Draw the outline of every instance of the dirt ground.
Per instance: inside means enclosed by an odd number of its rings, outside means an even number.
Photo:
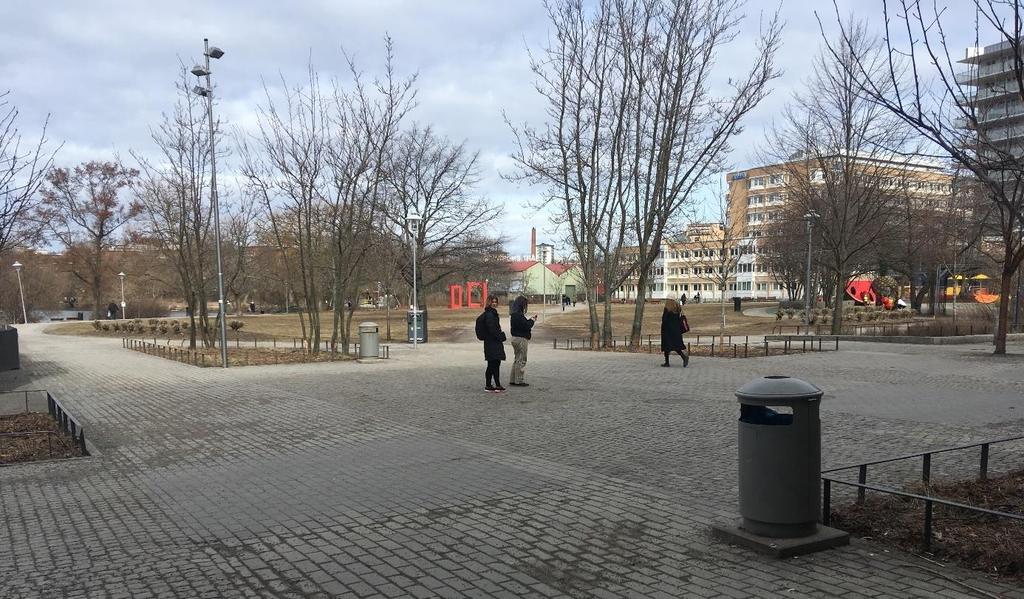
[[[16,415],[0,416],[0,464],[7,464],[30,461],[75,457],[82,455],[80,448],[71,437],[61,430],[54,419],[49,414],[33,413],[25,413]]]
[[[933,512],[933,538],[930,555],[939,559],[993,574],[1024,579],[1024,522],[998,518],[937,505]],[[915,553],[921,553],[924,516],[924,503],[882,494],[869,494],[864,503],[847,505],[833,512],[834,526],[865,538]],[[907,491],[943,498],[960,503],[1024,516],[1024,469],[1003,476],[982,481],[970,481],[924,487],[917,485]]]
[[[238,332],[228,330],[228,338],[233,344],[260,339],[276,338],[285,344],[302,336],[299,314],[245,314],[229,317],[228,321],[237,320],[245,324]],[[535,313],[540,315],[533,334],[540,339],[589,337],[589,318],[586,304],[578,303],[576,307],[563,312],[560,306],[548,305],[545,313],[541,306],[532,305],[529,310],[531,316]],[[452,310],[445,307],[429,307],[428,312],[428,339],[435,341],[475,341],[473,326],[479,309]],[[353,313],[353,337],[358,337],[358,323],[372,321],[380,325],[381,341],[405,341],[406,313],[395,310],[390,312],[391,337],[387,335],[387,314],[386,310],[358,309]],[[771,332],[779,324],[795,325],[796,321],[775,322],[774,317],[753,316],[734,312],[731,302],[726,307],[726,335],[759,335]],[[688,304],[685,308],[693,335],[718,335],[722,309],[719,304]],[[163,335],[151,332],[130,334],[120,331],[97,331],[91,321],[54,324],[46,330],[52,334],[122,337],[148,337],[182,339],[188,335]],[[620,339],[629,334],[635,308],[634,304],[612,304],[612,334]],[[659,303],[647,303],[644,310],[642,334],[658,336],[663,305]],[[774,307],[776,303],[744,303],[744,310]],[[324,311],[320,316],[323,324],[329,326],[333,313]],[[185,323],[184,319],[161,319],[160,321]],[[599,317],[603,318],[604,304],[598,304]],[[143,319],[143,324],[148,326],[148,319]],[[508,314],[503,307],[502,314]]]

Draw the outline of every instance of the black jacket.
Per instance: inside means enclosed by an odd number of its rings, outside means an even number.
[[[492,360],[505,360],[506,358],[503,343],[506,339],[506,335],[501,329],[499,316],[495,308],[488,305],[484,310],[486,329],[486,334],[483,342],[485,359],[489,361]]]
[[[530,339],[532,334],[532,328],[536,322],[532,319],[528,319],[522,312],[515,312],[510,316],[511,330],[511,337],[521,337],[526,339]]]
[[[663,352],[670,352],[681,351],[684,349],[682,337],[682,329],[680,313],[664,310],[662,315],[661,332],[661,344]]]

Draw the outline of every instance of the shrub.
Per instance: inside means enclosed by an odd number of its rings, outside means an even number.
[[[165,335],[168,333],[169,329],[167,325],[168,324],[162,323],[158,325],[158,329],[160,333]]]
[[[790,308],[785,311],[785,312],[788,319],[793,319],[796,313],[795,309]]]
[[[150,326],[151,327],[155,327],[159,324],[159,320],[154,318],[150,318],[147,322]]]
[[[101,330],[101,326],[102,326],[101,322],[99,320],[95,320],[91,323],[96,331]]]
[[[775,314],[777,322],[778,321],[779,321],[783,318],[784,314],[784,313],[780,308]]]
[[[115,332],[119,332],[121,330],[121,326],[119,322],[115,321],[111,324],[112,328]]]
[[[179,335],[182,334],[182,329],[180,324],[176,321],[175,320],[172,324],[172,329],[175,335]]]
[[[229,326],[233,331],[237,333],[241,329],[244,327],[244,322],[237,320],[233,320],[229,322]]]
[[[102,324],[101,326],[102,330],[106,332],[110,331],[110,326],[107,324]]]

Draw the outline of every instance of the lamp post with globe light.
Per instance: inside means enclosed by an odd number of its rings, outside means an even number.
[[[126,306],[124,290],[124,281],[126,274],[122,271],[117,274],[120,280],[121,294],[121,301],[122,319],[127,319],[126,310]]]
[[[20,272],[23,265],[17,261],[13,265],[14,269],[16,270],[19,288],[19,292],[23,311],[23,316],[24,324],[28,324],[27,313],[24,296]]]

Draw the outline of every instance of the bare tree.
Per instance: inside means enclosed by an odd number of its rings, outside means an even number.
[[[806,265],[806,252],[807,246],[805,224],[801,219],[788,219],[782,218],[764,230],[764,234],[756,239],[762,264],[778,285],[784,289],[790,302],[798,299],[805,285]]]
[[[171,113],[163,115],[161,121],[151,132],[151,137],[161,154],[157,162],[133,151],[142,173],[139,185],[139,198],[143,207],[142,235],[155,243],[174,266],[178,281],[177,287],[184,300],[189,320],[189,347],[196,349],[198,332],[205,347],[213,347],[217,338],[208,321],[207,299],[212,295],[214,271],[210,258],[213,253],[213,226],[212,203],[202,200],[209,192],[210,144],[205,103],[190,91],[191,77],[183,65],[177,82],[178,99]],[[221,135],[219,125],[214,135]]]
[[[838,335],[842,322],[843,294],[847,280],[855,273],[876,264],[876,247],[899,218],[897,196],[905,184],[910,161],[905,152],[909,139],[906,127],[887,111],[863,97],[852,74],[852,66],[859,60],[871,76],[878,77],[885,65],[885,59],[877,42],[869,37],[863,25],[850,25],[846,45],[835,53],[824,51],[819,54],[806,89],[796,95],[771,133],[769,145],[782,166],[788,197],[786,215],[790,221],[811,220],[821,251],[821,264],[827,271],[833,286],[833,310],[832,333]]]
[[[980,67],[975,60],[970,67],[955,68],[945,28],[949,18],[944,7],[915,0],[882,0],[886,64],[880,79],[874,59],[856,51],[843,66],[858,86],[858,92],[912,128],[940,152],[970,172],[986,190],[991,205],[985,238],[999,245],[1000,285],[998,324],[994,339],[996,354],[1006,354],[1006,337],[1013,277],[1024,260],[1024,164],[1021,160],[1021,147],[1012,129],[991,127],[991,119],[1014,115],[1024,98],[1024,4],[1019,0],[971,0],[976,17],[975,42],[977,46],[982,26],[990,30],[994,43],[983,50],[992,52],[1005,79],[984,91],[973,90]],[[842,23],[835,8],[840,28],[840,41],[828,45],[834,55],[841,55],[858,33]],[[984,101],[988,97],[1006,96],[1007,101],[994,104]]]
[[[413,211],[422,217],[418,230],[411,240],[417,247],[417,266],[418,289],[430,286],[461,270],[468,257],[490,254],[499,248],[500,241],[483,233],[501,212],[501,206],[475,191],[479,180],[478,152],[469,152],[464,142],[457,144],[435,134],[431,127],[414,126],[399,137],[388,167],[388,189],[385,215],[388,230],[394,232],[396,247],[402,248],[405,255],[403,274],[407,282],[412,285],[411,248],[400,240],[412,236],[405,217]]]
[[[55,167],[46,176],[46,182],[41,189],[41,204],[38,213],[50,232],[66,249],[73,258],[72,274],[89,286],[95,314],[101,313],[103,284],[109,274],[104,264],[104,250],[111,246],[119,229],[139,214],[142,207],[140,202],[134,197],[126,201],[119,196],[124,189],[132,190],[139,173],[116,162],[87,162],[72,169]]]
[[[615,7],[612,0],[601,0],[591,12],[582,0],[552,0],[545,3],[555,34],[541,55],[530,57],[537,91],[545,98],[548,122],[541,128],[511,126],[517,146],[513,156],[521,172],[512,177],[545,186],[546,195],[542,203],[554,209],[554,223],[566,231],[567,243],[577,258],[584,283],[589,315],[591,344],[595,348],[611,340],[611,304],[605,301],[603,327],[597,312],[598,291],[602,286],[606,293],[618,288],[635,267],[635,253],[626,251],[629,227],[625,189],[629,181],[624,155],[630,141],[626,108],[630,100],[624,74],[626,67],[613,39],[616,34]]]
[[[736,285],[736,273],[741,257],[747,253],[749,244],[742,234],[742,227],[737,223],[726,222],[726,209],[724,197],[720,195],[718,216],[720,222],[708,221],[690,224],[685,234],[689,242],[695,244],[697,249],[693,250],[697,258],[693,274],[699,278],[710,282],[719,290],[721,311],[720,316],[720,335],[723,344],[726,325],[726,294],[730,280]]]
[[[768,83],[779,74],[773,65],[782,29],[777,17],[770,20],[756,41],[751,70],[728,82],[729,92],[717,94],[713,82],[717,54],[737,35],[743,1],[707,2],[699,0],[602,0],[591,11],[582,0],[555,0],[546,4],[556,34],[553,43],[532,61],[538,90],[547,100],[549,122],[544,129],[513,128],[517,141],[516,159],[525,178],[548,187],[547,203],[557,207],[556,223],[567,227],[569,244],[578,256],[590,300],[595,288],[616,289],[635,271],[638,277],[638,299],[632,326],[632,343],[639,343],[648,271],[660,253],[662,238],[693,192],[721,168],[730,137],[739,132],[739,121],[768,94]],[[596,348],[599,335],[607,345],[612,336],[610,303],[604,304],[603,335],[594,301],[590,301],[591,333]]]
[[[724,161],[731,150],[730,139],[741,130],[740,121],[768,95],[770,83],[781,74],[774,62],[781,40],[782,25],[776,12],[763,26],[755,40],[749,69],[729,78],[727,91],[717,91],[714,81],[721,66],[716,62],[721,52],[739,35],[746,4],[739,0],[708,2],[700,0],[617,0],[616,9],[618,51],[626,65],[622,84],[628,132],[623,167],[629,171],[628,183],[622,190],[629,204],[639,254],[637,296],[631,332],[631,344],[639,345],[649,269],[658,257],[666,230],[691,198],[715,174],[725,169]],[[725,237],[734,238],[730,229]]]
[[[38,140],[23,147],[23,139],[17,125],[19,111],[6,99],[10,92],[2,92],[0,96],[0,255],[33,239],[43,224],[34,218],[37,198],[36,194],[52,165],[54,157],[60,146],[50,151],[46,149],[47,142],[46,135],[48,120],[44,123]]]

